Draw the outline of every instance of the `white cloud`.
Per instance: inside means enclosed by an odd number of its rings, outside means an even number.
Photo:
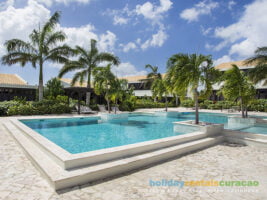
[[[130,42],[126,44],[127,45],[120,44],[121,47],[123,47],[123,51],[126,52],[130,51],[128,50],[136,49],[137,47],[135,43],[134,42]]]
[[[117,10],[113,9],[115,10],[108,9],[102,14],[108,16],[112,17],[113,21],[113,24],[116,25],[123,25],[128,24],[128,23],[132,18],[135,14],[135,11],[129,9],[127,3],[126,5],[123,9]]]
[[[139,75],[146,75],[147,73],[147,71],[143,70],[140,71],[136,69],[136,67],[132,64],[128,62],[123,62],[125,63],[121,63],[118,67],[114,66],[112,69],[112,72],[118,77],[132,76]]]
[[[114,16],[113,20],[113,24],[116,25],[120,25],[127,24],[128,23],[128,19],[123,17],[120,17],[116,15],[117,16]]]
[[[231,10],[232,10],[233,6],[237,5],[236,4],[236,2],[232,0],[228,2],[228,9]]]
[[[189,22],[198,21],[199,17],[202,15],[207,15],[211,14],[211,11],[219,6],[219,4],[218,3],[211,0],[204,0],[196,4],[191,8],[186,9],[181,12],[180,15],[181,18],[187,20]]]
[[[222,57],[217,59],[217,60],[214,61],[214,65],[216,66],[222,63],[228,62],[232,61],[232,58],[230,56],[226,55],[222,56]]]
[[[160,29],[157,33],[152,35],[152,37],[144,42],[141,46],[141,47],[143,50],[148,48],[149,47],[161,47],[167,39],[168,36],[167,35],[165,31]]]
[[[0,31],[0,54],[1,56],[5,52],[3,44],[5,41],[10,39],[17,38],[24,40],[28,39],[28,36],[34,28],[38,27],[38,22],[43,23],[47,20],[48,20],[50,15],[50,11],[43,6],[32,0],[29,0],[27,4],[24,8],[19,8],[17,9],[10,5],[4,11],[0,11],[0,22],[1,26]]]
[[[6,52],[3,45],[5,41],[11,39],[16,38],[28,41],[28,37],[34,28],[38,28],[39,23],[43,24],[44,22],[48,20],[51,15],[51,12],[41,4],[33,0],[29,0],[26,6],[22,8],[15,8],[11,5],[7,7],[5,11],[0,11],[0,22],[1,26],[0,33],[0,57]],[[66,27],[58,26],[57,28],[62,30],[66,33],[67,37],[66,43],[72,46],[78,45],[86,48],[87,50],[90,46],[90,40],[94,39],[98,40],[98,46],[101,51],[112,51],[114,48],[116,40],[116,35],[110,31],[106,31],[105,33],[101,34],[97,34],[93,25],[89,24],[79,27]]]
[[[105,34],[101,34],[99,38],[99,45],[100,51],[112,51],[114,49],[115,43],[117,39],[116,40],[116,36],[113,32],[109,31],[105,31],[107,32]]]
[[[6,0],[8,1],[0,2],[0,11],[3,10],[7,9],[9,6],[13,6],[14,4],[14,0]]]
[[[211,33],[212,29],[211,27],[207,28],[205,28],[201,25],[200,27],[201,31],[204,36],[209,35],[207,34]]]
[[[138,15],[142,15],[145,19],[149,19],[150,20],[154,23],[160,23],[160,20],[162,20],[164,14],[170,9],[171,9],[173,3],[169,0],[160,0],[160,5],[158,6],[156,6],[150,2],[149,1],[141,5],[137,5],[135,10],[137,14]]]
[[[69,5],[71,3],[76,3],[87,4],[91,2],[93,0],[36,0],[36,1],[45,5],[48,7],[52,6],[54,4],[60,4]]]
[[[234,56],[239,59],[243,59],[248,57],[252,55],[254,51],[257,47],[266,46],[267,44],[266,36],[267,34],[267,26],[265,26],[267,23],[267,0],[257,0],[252,3],[246,6],[244,12],[240,18],[237,22],[226,27],[220,27],[215,29],[215,37],[222,39],[222,42],[215,46],[215,50],[219,50],[225,47],[230,45],[230,49],[228,53],[229,56]]]

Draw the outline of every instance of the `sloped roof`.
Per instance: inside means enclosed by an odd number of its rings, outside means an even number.
[[[131,83],[132,82],[139,82],[144,79],[147,79],[147,75],[141,75],[137,76],[132,76],[118,77],[121,79],[125,79],[129,82]],[[163,78],[166,74],[164,74],[166,73],[162,74]]]
[[[245,61],[234,61],[232,62],[222,63],[216,66],[215,65],[215,69],[221,70],[224,71],[229,69],[232,68],[233,63],[234,64],[238,66],[240,68],[252,68],[255,66],[251,65],[247,65],[246,66]]]
[[[27,85],[27,82],[19,76],[16,74],[6,74],[0,73],[0,84],[3,85]]]
[[[62,83],[64,87],[70,87],[71,85],[71,83],[72,79],[68,78],[61,78],[60,80]],[[76,82],[73,87],[87,87],[87,83],[85,82],[84,81],[81,85],[79,82]]]

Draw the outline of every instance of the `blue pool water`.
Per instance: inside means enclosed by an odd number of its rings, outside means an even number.
[[[254,126],[242,129],[240,129],[240,131],[245,132],[255,133],[262,134],[267,134],[267,125],[263,125],[257,124]]]
[[[173,132],[173,122],[189,120],[194,119],[194,113],[183,113],[176,117],[157,116],[152,114],[130,114],[127,120],[118,120],[100,123],[98,122],[99,118],[96,117],[61,119],[28,120],[20,120],[26,125],[56,144],[69,152],[74,154],[84,152],[108,148],[130,144],[179,135],[187,133],[185,132]],[[227,125],[227,116],[222,114],[206,113],[200,113],[200,121],[204,121],[212,123],[222,123]]]

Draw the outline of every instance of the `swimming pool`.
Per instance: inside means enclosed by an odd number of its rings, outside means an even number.
[[[263,124],[254,124],[256,125],[246,128],[240,129],[241,132],[247,132],[251,133],[266,134],[267,136],[267,125]]]
[[[173,127],[173,122],[191,120],[195,119],[195,114],[189,112],[187,113],[180,113],[175,117],[170,117],[144,113],[136,113],[130,114],[127,120],[122,119],[104,122],[100,122],[100,117],[71,118],[67,119],[53,119],[31,120],[20,120],[26,125],[43,136],[64,149],[70,153],[74,154],[79,153],[115,147],[131,144],[179,135],[188,133],[193,131],[174,132]],[[209,113],[200,113],[200,121],[203,121],[213,123],[222,123],[227,127],[228,116],[223,114]]]

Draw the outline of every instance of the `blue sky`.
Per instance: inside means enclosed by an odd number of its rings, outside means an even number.
[[[112,69],[119,76],[146,74],[144,66],[148,64],[159,66],[160,72],[165,72],[167,58],[176,53],[193,53],[212,54],[215,64],[235,60],[240,60],[252,55],[256,47],[267,45],[267,0],[244,0],[240,1],[234,0],[219,1],[213,0],[135,0],[116,0],[112,1],[108,0],[8,0],[0,2],[0,57],[6,53],[3,45],[4,41],[14,38],[26,40],[32,29],[45,22],[55,11],[60,10],[62,14],[58,29],[62,29],[68,36],[66,42],[70,45],[79,45],[89,49],[89,42],[91,38],[98,39],[99,50],[112,52],[121,58],[121,65]],[[38,79],[38,71],[29,65],[22,68],[18,66],[0,66],[0,73],[17,73],[31,84],[36,84]],[[58,75],[59,69],[63,66],[46,62],[44,73],[45,81]],[[72,74],[65,76],[70,78]]]

